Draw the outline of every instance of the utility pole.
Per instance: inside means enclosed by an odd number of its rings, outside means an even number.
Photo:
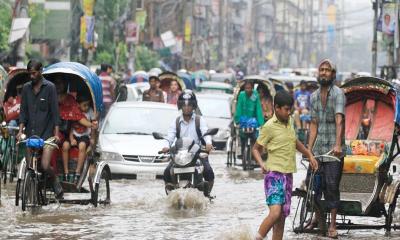
[[[223,35],[224,31],[223,22],[223,8],[224,0],[219,0],[219,30],[218,41],[219,45],[218,56],[218,62],[221,62],[223,59]]]
[[[29,37],[29,28],[28,28],[25,34],[22,38],[18,40],[16,46],[15,45],[16,54],[15,63],[16,61],[16,66],[22,66],[24,65],[25,51],[26,42],[28,41]],[[28,0],[20,0],[22,1],[17,1],[16,4],[18,4],[15,9],[17,10],[14,15],[13,18],[27,18],[29,17],[28,12],[29,5],[28,4]]]
[[[129,52],[128,65],[128,69],[130,69],[133,73],[135,70],[135,43],[131,42],[129,45]],[[136,14],[137,4],[137,0],[131,0],[131,5],[130,3],[131,10],[130,19],[134,22],[136,23]],[[136,33],[138,38],[139,35],[139,31]],[[138,31],[138,28],[137,29]]]
[[[373,28],[373,33],[372,52],[372,67],[371,72],[372,76],[376,77],[377,59],[377,23],[379,4],[380,0],[375,0],[375,2],[373,2],[374,13]]]

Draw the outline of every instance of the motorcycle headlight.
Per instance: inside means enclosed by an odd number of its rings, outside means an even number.
[[[123,161],[124,159],[121,154],[114,152],[102,151],[101,153],[100,160],[105,161]]]
[[[174,162],[178,165],[181,166],[185,166],[191,162],[193,158],[193,154],[189,152],[186,151],[188,150],[183,150],[185,151],[178,151],[178,152],[175,156]]]

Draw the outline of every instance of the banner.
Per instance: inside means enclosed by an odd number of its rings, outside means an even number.
[[[382,33],[388,36],[394,36],[395,30],[397,26],[396,15],[396,4],[394,3],[384,3],[382,9],[381,20],[380,18],[381,27],[380,29]]]
[[[127,21],[126,23],[125,30],[126,42],[129,43],[138,43],[138,42],[139,36],[138,38],[139,30],[139,25],[136,23],[132,21]]]
[[[81,22],[80,41],[82,45],[83,43],[84,48],[90,48],[94,46],[94,35],[95,17],[93,16],[82,16],[81,18]]]

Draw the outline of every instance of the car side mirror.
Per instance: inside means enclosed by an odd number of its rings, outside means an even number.
[[[219,130],[218,128],[214,128],[210,129],[205,133],[203,137],[205,136],[212,135],[212,136],[217,134]]]
[[[154,138],[155,139],[160,140],[164,139],[163,135],[162,134],[157,132],[153,132],[152,134]]]

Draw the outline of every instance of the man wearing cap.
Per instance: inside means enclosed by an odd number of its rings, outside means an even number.
[[[164,103],[164,95],[162,90],[158,88],[157,83],[160,82],[159,77],[154,75],[149,78],[150,89],[147,90],[143,92],[143,101],[160,102]]]
[[[321,87],[311,95],[311,118],[309,144],[308,146],[313,152],[315,156],[328,154],[336,156],[341,161],[328,161],[333,159],[324,157],[320,166],[321,176],[322,190],[327,203],[327,207],[330,211],[331,215],[330,225],[328,229],[328,237],[333,238],[337,238],[336,223],[336,216],[340,201],[340,194],[339,187],[343,166],[343,162],[345,150],[345,138],[344,134],[345,126],[345,96],[343,90],[336,86],[334,83],[336,75],[336,67],[330,60],[326,59],[321,62],[318,68],[318,81]],[[311,229],[317,226],[317,219],[323,219],[319,217],[322,213],[316,212],[316,217],[307,228]],[[319,222],[321,227],[323,223]]]

